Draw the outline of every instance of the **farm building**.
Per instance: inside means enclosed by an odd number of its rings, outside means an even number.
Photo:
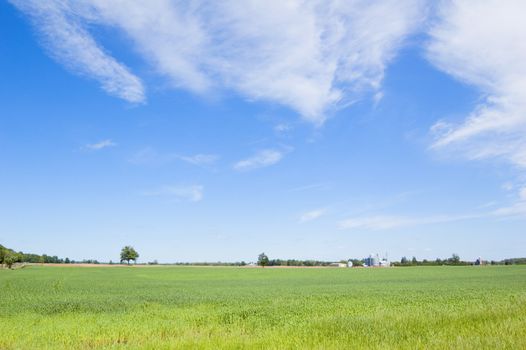
[[[364,267],[389,267],[390,263],[387,257],[388,256],[384,256],[381,260],[378,254],[372,255],[372,254],[368,256],[370,257],[365,258],[364,261]]]
[[[347,265],[348,264],[339,262],[336,262],[332,263],[328,266],[333,267],[347,267]]]

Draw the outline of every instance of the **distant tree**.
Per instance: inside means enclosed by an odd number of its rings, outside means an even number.
[[[19,259],[21,258],[19,254],[10,252],[11,251],[7,251],[4,255],[3,259],[3,263],[10,269],[11,269],[13,264],[21,260]]]
[[[418,263],[418,262],[415,256],[413,256],[412,259],[411,264],[413,265],[417,265]]]
[[[350,259],[351,263],[352,261],[352,266],[356,267],[357,266],[363,266],[363,264],[364,264],[362,260],[356,259]]]
[[[132,246],[126,246],[121,250],[120,259],[121,263],[126,260],[129,266],[131,260],[133,260],[135,263],[139,255]]]
[[[451,264],[456,265],[458,265],[460,263],[460,259],[459,255],[455,254],[452,254],[452,257],[448,260],[450,260]]]
[[[4,247],[0,245],[0,265],[4,264],[4,263],[5,255],[6,257],[8,251]]]
[[[66,264],[70,264],[71,263],[69,258],[67,256],[64,260],[65,265]]]
[[[261,253],[258,257],[258,265],[262,266],[263,267],[267,266],[269,264],[269,260],[268,256],[264,253]]]
[[[403,264],[403,265],[408,264],[408,259],[404,256],[403,258],[402,256],[400,263]]]

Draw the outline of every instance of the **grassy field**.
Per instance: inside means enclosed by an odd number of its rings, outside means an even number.
[[[52,267],[33,266],[18,270],[0,270],[0,349],[92,349],[164,349],[181,348],[226,349],[239,348],[282,349],[286,348],[337,349],[381,348],[440,349],[484,348],[489,349],[526,349],[526,267],[438,267],[375,269],[276,269],[169,267]]]

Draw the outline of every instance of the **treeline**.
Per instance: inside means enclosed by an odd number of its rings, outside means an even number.
[[[265,262],[265,266],[303,266],[307,267],[320,266],[329,266],[335,263],[334,261],[305,260],[291,259],[269,259],[268,262]],[[256,265],[255,263],[248,263],[244,261],[239,262],[185,262],[167,263],[161,265],[169,265],[192,266],[243,266]],[[349,259],[353,262],[353,266],[363,266],[363,260],[355,259]],[[149,265],[155,265],[160,264],[156,261],[146,263]],[[338,262],[347,264],[348,260],[342,260]],[[261,265],[259,261],[258,261],[257,265]]]
[[[418,260],[415,256],[410,259],[406,257],[402,257],[400,261],[392,261],[387,264],[393,266],[441,266],[445,265],[454,266],[483,265],[511,265],[526,264],[526,258],[511,258],[498,261],[493,260],[489,261],[478,259],[475,261],[463,261],[457,254],[453,254],[450,258],[444,259],[426,260],[428,259]],[[56,256],[51,256],[44,254],[40,255],[15,251],[0,245],[0,265],[4,265],[10,268],[14,263],[41,263],[64,264],[76,263],[91,264],[99,264],[99,261],[92,259],[79,261],[71,260],[67,257],[63,259]],[[334,261],[307,260],[289,259],[270,259],[263,253],[259,255],[257,265],[266,266],[302,266],[306,267],[321,266],[329,266],[334,264]],[[242,262],[178,262],[164,265],[203,266],[239,266],[256,265],[253,263]],[[364,266],[368,258],[363,259],[352,259],[340,260],[338,263],[346,264],[352,261],[352,266],[357,267]],[[125,247],[121,253],[121,262],[128,259],[136,260],[137,254],[135,258],[127,255],[123,256],[124,249],[132,247]],[[160,264],[155,260],[146,264],[151,265],[155,265]],[[111,260],[108,264],[115,264]]]
[[[325,261],[311,260],[306,260],[286,259],[269,259],[267,265],[265,266],[304,266],[308,267],[319,266],[328,266],[334,263],[334,262]],[[340,261],[343,263],[347,263],[347,260],[343,260],[345,261]]]
[[[400,261],[392,262],[392,265],[397,266],[441,266],[445,265],[454,266],[467,266],[476,264],[479,265],[485,263],[478,260],[474,262],[468,261],[462,261],[457,254],[453,254],[450,258],[444,259],[437,258],[436,260],[430,260],[424,259],[420,261],[415,258],[417,257],[412,257],[412,260],[405,257],[402,257]]]
[[[161,265],[168,265],[189,266],[245,266],[249,264],[241,260],[241,262],[184,262],[166,263]],[[154,262],[149,262],[146,264],[151,265],[156,265],[160,264],[156,261],[152,261]]]
[[[17,252],[2,245],[0,245],[0,265],[5,265],[10,268],[13,265],[17,263],[49,263],[58,264],[81,263],[96,264],[100,263],[96,260],[85,260],[79,261],[71,260],[68,258],[60,258],[57,256],[51,256],[44,254],[40,255],[31,253]]]
[[[424,259],[420,261],[413,257],[410,259],[404,257],[399,261],[390,262],[394,266],[442,266],[446,265],[451,266],[459,266],[482,265],[526,265],[526,258],[514,258],[506,259],[498,261],[494,260],[489,261],[485,260],[477,259],[474,261],[465,261],[461,260],[457,254],[453,254],[450,258],[444,259],[438,258],[434,260],[428,260]]]
[[[29,253],[25,253],[21,251],[17,252],[2,245],[0,245],[0,264],[6,265],[9,267],[16,263],[23,263],[21,262],[30,263],[69,263],[71,262],[68,258],[62,259],[56,256],[49,256],[45,254],[41,255]]]
[[[501,261],[493,261],[493,260],[489,262],[491,265],[526,265],[526,258],[512,258],[510,259],[505,259]]]

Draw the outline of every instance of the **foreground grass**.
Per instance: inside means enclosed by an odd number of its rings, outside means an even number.
[[[48,267],[33,266],[15,271],[0,270],[0,349],[102,349],[243,348],[277,349],[290,348],[337,349],[378,348],[445,349],[480,348],[526,349],[526,267],[434,267],[379,269],[262,269],[163,267],[139,268],[114,268]]]

